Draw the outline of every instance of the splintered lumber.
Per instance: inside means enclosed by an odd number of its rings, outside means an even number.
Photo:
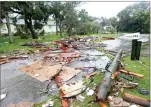
[[[131,102],[142,106],[149,107],[150,107],[150,100],[147,100],[147,99],[136,96],[128,94],[129,93],[124,93],[123,98],[125,101]]]
[[[97,71],[90,73],[82,76],[85,78],[88,78],[97,74],[98,72],[95,72]]]
[[[61,98],[61,102],[62,106],[60,107],[68,107],[68,99],[66,98]],[[55,76],[55,81],[56,79],[57,84],[59,87],[62,86],[61,80],[60,76]],[[60,92],[60,97],[63,97],[65,95],[61,89]]]
[[[117,71],[113,73],[111,77],[113,79],[120,73]]]
[[[102,84],[99,86],[97,96],[98,100],[103,100],[104,101],[107,95],[107,91],[108,93],[110,91],[111,83],[111,77],[113,73],[117,70],[118,66],[120,63],[119,61],[122,55],[122,50],[120,50],[116,55],[113,61],[105,73],[105,75],[103,79]]]
[[[144,77],[144,75],[135,73],[133,72],[131,72],[121,69],[120,72],[131,75],[142,78]]]
[[[100,102],[100,107],[108,107],[102,102]]]

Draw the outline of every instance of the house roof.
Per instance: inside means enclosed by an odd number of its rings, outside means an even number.
[[[25,24],[24,19],[20,19],[18,20],[17,20],[16,24],[19,25],[24,25]],[[54,26],[56,25],[54,20],[48,20],[47,24],[45,25],[49,25]],[[3,19],[2,22],[5,23],[6,23],[6,19]],[[13,21],[11,20],[9,20],[12,25],[13,23]],[[32,24],[34,25],[34,20],[32,20]]]

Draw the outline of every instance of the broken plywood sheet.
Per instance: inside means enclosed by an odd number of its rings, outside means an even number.
[[[60,89],[65,95],[62,97],[72,97],[77,95],[81,93],[82,91],[83,93],[83,90],[87,87],[85,86],[83,81],[79,81],[77,82],[70,83],[68,84],[64,84],[64,85],[60,87]]]
[[[34,64],[24,66],[18,69],[23,72],[24,72],[32,77],[37,79],[43,82],[44,81],[48,80],[53,77],[58,73],[62,66],[61,64],[55,65],[47,64],[43,64],[43,62],[41,61],[37,61],[33,63]]]
[[[81,72],[81,70],[76,70],[75,68],[65,67],[64,68],[59,74],[62,82],[64,82],[70,79],[74,76]]]
[[[61,64],[54,65],[51,63],[43,63],[43,61],[37,61],[33,63],[34,64],[24,66],[19,69],[20,71],[24,72],[30,76],[39,80],[43,82],[47,80],[48,80],[53,77],[57,74],[58,74],[60,69],[62,68],[62,71],[60,73],[61,79],[64,81],[66,81],[71,78],[75,75],[79,73],[82,70],[75,70],[75,68],[72,68],[64,66],[63,65],[63,68]]]

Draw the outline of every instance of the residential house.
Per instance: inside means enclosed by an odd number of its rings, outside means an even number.
[[[48,20],[47,24],[44,25],[43,28],[45,32],[45,33],[49,33],[56,32],[56,25],[54,20],[50,19],[51,20]],[[6,24],[6,19],[5,19],[3,20],[2,21],[1,30],[1,34],[9,33],[8,32],[8,30]],[[15,25],[14,25],[12,20],[10,20],[10,22],[11,32],[14,33],[17,31]],[[17,19],[16,25],[25,25],[24,19],[19,19],[18,21]],[[34,25],[34,21],[32,21],[33,26]]]

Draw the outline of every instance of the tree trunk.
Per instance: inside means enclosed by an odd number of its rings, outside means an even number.
[[[12,38],[11,29],[10,25],[9,18],[8,14],[5,14],[6,20],[6,27],[7,25],[9,39],[9,43],[12,43],[13,42]]]
[[[27,19],[25,15],[24,14],[24,18],[25,26],[24,26],[26,34],[28,34],[28,30],[27,23]]]
[[[56,18],[56,35],[58,35],[58,22]]]
[[[73,34],[72,33],[71,27],[68,27],[67,32],[67,33],[69,37]]]
[[[31,33],[33,39],[38,39],[38,38],[35,32],[32,24],[32,20],[30,19],[28,23],[28,27]]]
[[[60,31],[60,38],[62,38],[62,28],[61,21],[59,25]]]

